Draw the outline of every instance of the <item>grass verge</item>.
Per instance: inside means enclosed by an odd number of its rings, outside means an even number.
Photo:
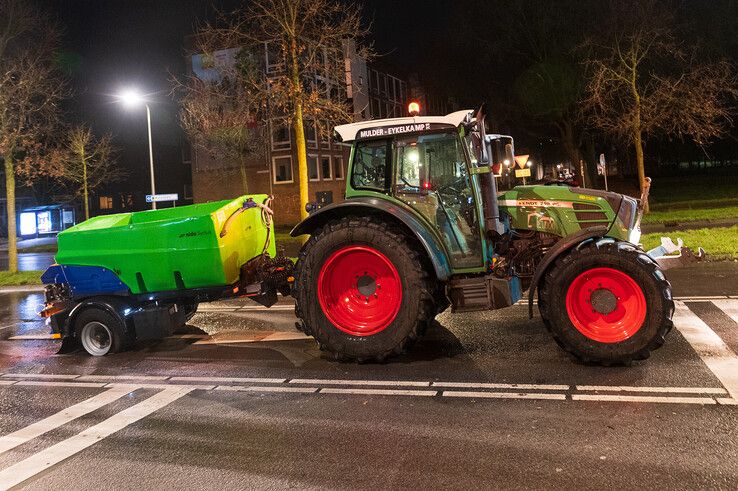
[[[37,285],[41,284],[40,276],[41,278],[42,271],[22,271],[18,272],[0,271],[0,286],[12,286],[33,285]]]
[[[680,223],[696,221],[708,221],[738,218],[738,206],[729,206],[714,208],[700,208],[698,202],[695,209],[686,209],[659,211],[655,210],[643,216],[642,223],[647,224],[665,223],[674,222]]]
[[[707,260],[738,260],[738,226],[728,227],[710,228],[669,232],[669,236],[676,242],[676,238],[681,238],[685,245],[696,251],[697,247],[702,247],[708,255]],[[641,242],[645,250],[651,249],[660,245],[660,239],[666,233],[652,233],[642,235]]]

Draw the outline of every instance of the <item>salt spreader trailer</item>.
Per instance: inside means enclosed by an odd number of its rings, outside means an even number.
[[[459,111],[445,116],[416,116],[362,122],[335,127],[335,139],[351,146],[344,201],[321,208],[310,206],[310,215],[290,232],[293,236],[309,235],[295,265],[275,252],[267,195],[256,195],[225,202],[96,218],[60,233],[57,261],[42,277],[47,286],[47,309],[54,332],[69,340],[79,341],[89,353],[99,355],[121,349],[132,340],[165,335],[187,320],[199,302],[243,294],[270,306],[278,291],[295,297],[298,328],[314,337],[320,347],[338,359],[377,361],[403,352],[424,332],[437,314],[450,307],[454,314],[511,307],[527,290],[530,317],[537,294],[539,314],[559,345],[579,360],[601,364],[626,363],[645,358],[662,345],[672,326],[674,307],[670,286],[661,270],[703,257],[665,238],[661,247],[646,252],[639,246],[641,217],[647,192],[638,200],[611,192],[562,186],[520,186],[498,194],[495,175],[505,160],[514,162],[512,137],[485,134],[484,105],[478,111]]]

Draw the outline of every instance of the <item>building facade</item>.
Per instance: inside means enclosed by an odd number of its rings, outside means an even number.
[[[274,196],[275,223],[279,226],[295,225],[300,219],[299,185],[295,136],[290,120],[283,118],[271,118],[266,124],[268,135],[265,155],[252,157],[245,165],[249,193],[268,193]],[[348,42],[341,48],[346,75],[340,80],[319,80],[319,82],[338,89],[331,92],[336,97],[346,99],[353,108],[353,121],[398,117],[404,116],[411,92],[407,80],[366,62],[357,52],[353,44]],[[350,147],[333,140],[332,130],[327,123],[305,119],[304,124],[307,153],[309,199],[322,205],[343,200]],[[192,190],[195,203],[230,198],[244,193],[240,167],[208,155],[194,149],[192,153]],[[259,55],[267,77],[279,74],[284,66],[266,43]],[[193,55],[190,61],[192,73],[203,79],[214,76],[201,66],[200,55]],[[232,49],[214,54],[227,62],[229,57],[235,56]]]

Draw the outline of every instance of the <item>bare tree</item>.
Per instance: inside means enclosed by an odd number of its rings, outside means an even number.
[[[258,124],[256,116],[260,103],[250,86],[236,66],[224,70],[220,77],[210,80],[203,80],[195,76],[180,80],[174,79],[175,91],[183,95],[180,100],[180,121],[190,140],[196,147],[206,152],[211,158],[223,161],[237,163],[240,171],[243,194],[249,193],[246,165],[250,157],[264,150],[265,124]]]
[[[201,50],[206,53],[229,47],[242,49],[236,67],[247,82],[249,89],[260,101],[260,115],[269,118],[284,118],[290,122],[294,133],[297,152],[301,215],[306,218],[305,205],[309,200],[307,159],[304,120],[314,121],[319,135],[327,139],[332,125],[350,120],[354,114],[346,98],[344,49],[349,41],[355,43],[360,56],[369,57],[370,49],[360,43],[368,33],[368,28],[362,25],[359,6],[336,0],[253,0],[248,8],[222,17],[218,25],[205,25],[198,33]],[[257,60],[263,60],[265,53],[270,61],[266,68]]]
[[[34,6],[21,0],[0,0],[0,101],[0,155],[4,162],[7,201],[9,270],[17,271],[17,241],[15,199],[16,177],[17,168],[22,165],[39,167],[45,164],[43,144],[57,120],[57,103],[65,93],[64,85],[54,68],[53,58],[58,41],[58,30],[50,20]]]
[[[589,76],[584,103],[590,121],[594,126],[634,147],[641,192],[645,183],[644,142],[650,136],[659,135],[684,139],[689,138],[701,146],[724,134],[725,128],[731,124],[735,108],[729,102],[738,95],[735,73],[726,61],[711,62],[704,59],[696,49],[686,50],[675,40],[675,31],[671,17],[662,4],[651,1],[619,1],[612,4],[610,34],[605,35],[603,41],[590,41],[591,55],[586,62]]]
[[[90,128],[83,126],[78,126],[69,130],[64,143],[53,162],[57,167],[54,174],[68,183],[72,187],[75,195],[83,198],[85,219],[90,219],[89,206],[89,194],[105,184],[122,180],[127,175],[125,171],[117,165],[115,150],[112,144],[112,135],[106,134],[99,138],[95,137]]]

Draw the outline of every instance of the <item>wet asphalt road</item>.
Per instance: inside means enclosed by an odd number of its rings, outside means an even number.
[[[310,340],[293,331],[294,319],[288,299],[269,312],[241,300],[205,305],[193,319],[187,333],[161,341],[140,343],[130,352],[98,359],[79,353],[56,355],[57,340],[13,339],[47,332],[34,313],[43,299],[40,293],[0,293],[0,400],[0,489],[16,483],[23,489],[72,488],[230,489],[295,487],[304,488],[600,488],[640,487],[737,489],[738,485],[738,406],[728,404],[738,396],[738,328],[738,263],[709,264],[668,273],[679,303],[675,329],[664,347],[647,360],[628,367],[591,367],[573,363],[553,342],[537,317],[528,321],[523,305],[495,312],[454,315],[445,312],[412,352],[387,363],[362,365],[330,362]]]
[[[48,268],[52,264],[54,263],[54,253],[49,252],[29,253],[24,253],[22,252],[18,254],[18,269],[21,271],[42,271]],[[8,257],[7,252],[0,252],[0,270],[8,270]]]

